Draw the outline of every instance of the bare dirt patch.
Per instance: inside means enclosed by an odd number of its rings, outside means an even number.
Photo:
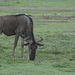
[[[3,10],[7,9],[5,10],[9,9],[7,10],[16,9],[29,10],[75,10],[75,8],[69,7],[24,7],[20,8],[16,7],[0,7],[0,9],[5,9]],[[60,18],[60,19],[64,18],[62,19],[67,18],[75,18],[75,16],[32,16],[33,18],[38,19],[40,18],[45,19],[50,19],[51,18],[56,19]],[[37,21],[35,22],[44,23],[69,23],[69,21],[62,20],[64,21]]]
[[[70,23],[67,21],[36,21],[39,23]]]
[[[75,8],[69,7],[24,7],[20,8],[16,7],[0,7],[0,9],[18,9],[31,10],[75,10]]]
[[[75,18],[75,16],[42,16],[44,17],[55,18]]]
[[[38,20],[38,21],[35,22],[42,23],[68,23],[71,22],[66,20],[69,19],[75,18],[75,16],[31,16],[34,18]],[[57,21],[49,21],[49,19],[52,20],[50,19],[55,19]],[[47,21],[42,21],[40,20],[39,22],[39,19],[43,19]],[[61,19],[61,20],[60,21],[60,19]]]

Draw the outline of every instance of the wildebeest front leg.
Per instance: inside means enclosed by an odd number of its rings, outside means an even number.
[[[24,38],[21,37],[21,58],[22,56],[24,60],[25,58],[23,54],[24,42]]]
[[[19,37],[18,33],[16,36],[15,34],[15,39],[14,46],[12,54],[12,57],[14,57],[15,49],[16,48]]]

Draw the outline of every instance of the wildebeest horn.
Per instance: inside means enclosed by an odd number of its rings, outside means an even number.
[[[44,46],[44,44],[37,43],[37,45],[42,46]]]
[[[30,36],[26,38],[25,39],[26,42],[30,37]]]
[[[25,41],[31,44],[33,41],[30,40],[31,37],[30,36],[26,38],[25,37]]]
[[[44,39],[41,37],[40,36],[41,40],[36,40],[36,42],[40,42]]]
[[[44,44],[40,44],[39,41],[40,43],[43,39],[44,38],[40,37],[41,39],[40,40],[36,40],[37,45],[42,46],[44,46]]]
[[[25,40],[27,43],[23,45],[25,45],[32,44],[33,42],[33,41],[29,39],[32,37],[28,36],[30,37],[25,38]],[[41,46],[45,45],[43,44],[38,43],[41,42],[43,39],[44,38],[40,37],[42,39],[38,40],[35,41],[37,45]]]

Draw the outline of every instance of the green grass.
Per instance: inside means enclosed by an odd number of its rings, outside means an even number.
[[[27,57],[28,57],[28,51],[27,47],[25,47],[24,52],[24,56],[26,56],[26,59],[25,60],[20,57],[21,52],[20,43],[21,39],[19,39],[18,45],[16,49],[15,56],[16,56],[13,60],[11,56],[11,55],[13,47],[14,40],[14,36],[8,37],[2,34],[1,36],[0,34],[0,61],[0,65],[2,65],[2,67],[0,67],[0,74],[3,75],[26,75],[24,74],[29,75],[50,75],[48,74],[55,75],[53,74],[60,75],[64,75],[62,74],[67,75],[67,74],[70,75],[74,75],[75,73],[75,41],[74,43],[75,39],[75,33],[74,28],[75,30],[75,24],[74,20],[75,20],[74,18],[69,18],[66,20],[71,22],[69,23],[37,23],[38,19],[33,18],[34,22],[34,30],[35,38],[37,39],[41,39],[36,35],[39,35],[43,37],[44,39],[42,43],[44,43],[44,46],[43,47],[39,47],[37,50],[36,58],[35,61],[29,61]],[[47,18],[45,19],[46,18],[42,19],[44,18],[40,19],[43,20],[47,21]],[[56,19],[56,21],[61,21],[59,20],[61,19]],[[62,19],[61,20],[65,20],[65,17]],[[55,18],[51,19],[49,20],[54,20]]]
[[[10,7],[75,7],[75,0],[28,0],[30,1],[26,0],[21,1],[23,0],[0,0],[0,6],[3,7],[7,7],[5,6]]]
[[[27,59],[22,59],[21,56],[21,40],[19,37],[18,45],[15,52],[15,58],[12,58],[11,55],[13,47],[14,41],[14,36],[9,37],[5,35],[4,34],[0,35],[0,65],[3,67],[0,67],[0,75],[75,75],[75,17],[71,17],[71,16],[75,16],[75,10],[14,10],[8,10],[0,9],[0,15],[5,15],[21,13],[26,13],[32,15],[33,17],[32,16],[34,23],[34,34],[36,39],[40,39],[38,35],[42,36],[44,40],[41,42],[45,45],[42,47],[38,47],[36,54],[36,58],[35,61],[29,61],[28,58],[28,47],[25,47],[24,50],[24,55],[26,58]],[[31,0],[27,1],[27,0],[17,0],[19,1],[11,0],[13,1],[7,0],[0,0],[0,7],[34,7],[68,7],[75,7],[74,0],[66,0],[68,1],[62,0],[40,0],[36,1]],[[48,23],[46,22],[49,21],[54,21],[50,23]],[[25,1],[26,1],[28,2],[26,3]],[[42,23],[44,22],[45,20],[45,23]],[[68,21],[66,22],[64,22],[64,21]],[[43,22],[41,22],[42,20]],[[56,17],[53,17],[54,16]]]

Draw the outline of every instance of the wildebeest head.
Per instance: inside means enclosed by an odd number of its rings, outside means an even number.
[[[43,46],[43,44],[38,43],[40,42],[44,39],[41,37],[40,36],[41,40],[35,40],[37,41],[33,40],[29,40],[30,37],[27,38],[25,40],[27,43],[24,45],[28,45],[29,51],[29,58],[30,60],[34,60],[35,58],[37,46]]]

